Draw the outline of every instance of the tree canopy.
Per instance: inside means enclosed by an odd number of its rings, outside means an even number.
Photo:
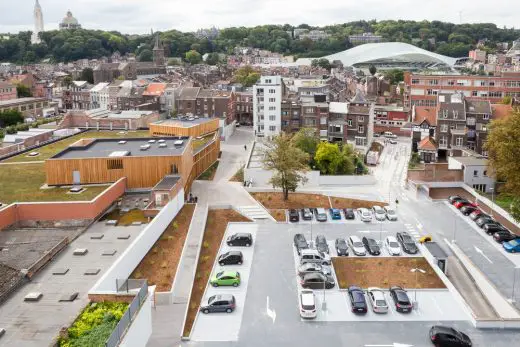
[[[22,84],[18,84],[16,87],[17,93],[17,97],[19,98],[28,97],[32,97],[32,94],[30,89],[26,86]]]
[[[392,84],[396,84],[400,82],[404,81],[404,71],[400,69],[389,69],[391,70],[386,70],[383,74],[385,78],[386,79]]]
[[[201,54],[197,51],[192,49],[192,50],[189,51],[185,53],[185,58],[188,63],[193,64],[198,64],[202,62],[202,58]]]
[[[91,68],[84,68],[81,73],[80,80],[85,81],[86,81],[91,84],[94,84],[94,78],[93,69]]]
[[[253,85],[258,81],[260,77],[260,73],[256,71],[250,66],[249,65],[241,68],[236,71],[234,77],[235,82],[241,83],[243,85],[247,87],[249,87]]]
[[[0,112],[0,127],[6,127],[18,124],[19,123],[23,123],[24,119],[21,113],[17,110],[5,110],[7,111]]]

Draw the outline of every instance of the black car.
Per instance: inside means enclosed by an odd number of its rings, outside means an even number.
[[[415,254],[419,251],[414,241],[410,235],[406,232],[399,232],[395,235],[397,239],[400,244],[403,251],[409,254]]]
[[[297,210],[295,209],[290,209],[289,212],[289,220],[292,222],[299,222],[299,215]]]
[[[296,249],[298,254],[300,254],[302,249],[308,249],[309,247],[307,242],[303,234],[295,234],[294,239],[294,245]]]
[[[493,218],[489,216],[481,216],[475,220],[475,223],[481,228],[483,228],[484,225],[487,224],[495,223],[496,224]]]
[[[471,347],[472,343],[469,337],[465,334],[457,330],[450,327],[440,326],[432,326],[429,332],[429,336],[432,343],[437,347]]]
[[[452,204],[457,201],[461,200],[465,200],[465,199],[457,195],[453,195],[455,196],[449,196],[448,199],[449,203]]]
[[[462,207],[461,206],[460,212],[466,216],[470,215],[473,211],[478,210],[478,208],[474,206],[470,205],[466,205]]]
[[[356,286],[351,286],[348,288],[348,292],[350,300],[351,305],[351,309],[353,313],[360,313],[364,314],[367,313],[367,305],[363,290],[360,288]]]
[[[337,238],[335,242],[335,246],[337,253],[338,256],[347,256],[349,255],[348,246],[344,238]]]
[[[369,254],[374,255],[380,255],[381,253],[380,247],[379,246],[375,240],[371,238],[363,237],[362,240],[362,242],[365,248]]]
[[[208,304],[200,307],[200,311],[206,314],[216,312],[225,312],[229,313],[233,312],[236,306],[235,297],[230,294],[223,294],[221,295],[217,295],[211,296],[208,300]]]
[[[316,289],[324,289],[322,288],[330,289],[335,286],[335,282],[333,277],[325,275],[321,273],[308,273],[301,278],[300,283],[303,288]]]
[[[317,235],[315,240],[315,244],[316,248],[319,252],[325,253],[329,253],[329,248],[326,239],[324,235]]]
[[[410,300],[406,292],[403,288],[398,286],[395,286],[390,288],[390,295],[394,302],[396,309],[396,311],[403,313],[410,313],[412,310],[412,305]]]
[[[218,261],[219,265],[223,266],[226,265],[241,265],[243,262],[243,256],[242,252],[238,251],[229,251],[225,253],[224,253],[219,256]]]
[[[520,238],[520,236],[517,235],[512,233],[508,230],[507,229],[503,229],[503,230],[498,231],[493,234],[493,239],[497,242],[499,243],[506,242],[519,238]]]
[[[497,232],[499,231],[503,231],[503,230],[507,231],[507,229],[499,223],[497,222],[493,223],[488,223],[483,225],[483,229],[488,235],[492,235]]]
[[[301,216],[303,220],[312,220],[312,216],[313,212],[308,208],[305,208],[301,209]]]
[[[353,209],[351,208],[347,208],[343,210],[345,217],[345,219],[350,220],[356,219],[355,218],[355,214]]]
[[[252,245],[253,241],[252,234],[248,233],[237,233],[228,237],[226,242],[228,246],[243,246],[248,247]]]

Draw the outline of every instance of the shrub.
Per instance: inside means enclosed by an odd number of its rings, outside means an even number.
[[[205,241],[204,240],[203,247],[203,248],[207,248],[205,249],[209,248],[210,244],[209,246],[209,242]]]

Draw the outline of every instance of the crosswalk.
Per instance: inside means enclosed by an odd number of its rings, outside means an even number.
[[[407,230],[407,231],[411,236],[417,240],[418,240],[422,237],[421,235],[413,225],[408,223],[405,223],[404,225]]]

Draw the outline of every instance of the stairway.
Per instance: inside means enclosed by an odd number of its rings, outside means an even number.
[[[256,205],[253,205],[249,206],[241,206],[237,207],[237,209],[240,213],[249,218],[253,220],[260,220],[271,219],[272,217],[262,208]]]

